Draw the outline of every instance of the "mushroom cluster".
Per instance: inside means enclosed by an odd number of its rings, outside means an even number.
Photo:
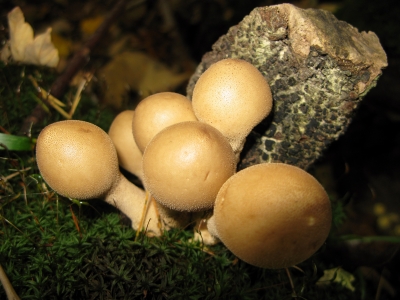
[[[268,84],[260,72],[248,62],[237,59],[224,59],[211,66],[199,79],[194,89],[192,102],[182,95],[170,92],[158,93],[143,99],[134,110],[124,111],[115,118],[107,134],[95,125],[80,121],[65,121],[54,123],[44,128],[37,140],[37,161],[39,169],[48,185],[63,196],[79,199],[104,198],[106,202],[116,206],[130,218],[134,229],[141,230],[144,223],[148,232],[153,235],[160,235],[162,231],[175,227],[185,227],[193,222],[197,222],[197,237],[207,244],[212,244],[220,240],[236,255],[248,263],[267,268],[283,268],[300,262],[311,256],[324,243],[330,228],[331,213],[329,199],[321,185],[310,175],[297,167],[281,164],[264,164],[248,168],[236,173],[236,166],[246,137],[253,128],[270,113],[272,106],[272,95]],[[142,181],[145,190],[135,186],[120,173],[118,165],[136,176]]]

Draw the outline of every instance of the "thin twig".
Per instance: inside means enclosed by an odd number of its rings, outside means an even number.
[[[91,81],[92,76],[93,78],[93,73],[88,76],[88,78],[83,79],[83,77],[80,81],[74,98],[72,104],[69,114],[70,117],[72,118],[79,103],[81,98],[81,94],[87,83]]]
[[[285,268],[287,275],[289,279],[290,285],[292,289],[292,297],[296,299],[298,299],[297,293],[296,293],[293,281],[291,275],[291,274],[288,268]]]
[[[80,70],[89,59],[91,52],[99,42],[114,22],[124,11],[126,4],[126,0],[120,0],[113,8],[108,16],[100,26],[83,46],[72,58],[68,63],[64,72],[56,79],[51,88],[51,94],[56,98],[61,98],[74,75]],[[34,124],[41,123],[48,113],[39,105],[37,105],[32,112],[23,122],[20,129],[20,133],[27,134],[33,123]]]
[[[149,201],[149,197],[151,200],[151,195],[150,195],[147,190],[146,193],[144,204],[142,211],[141,218],[139,222],[139,225],[137,229],[135,237],[135,241],[137,241],[139,234],[141,231],[142,230],[145,219],[146,213],[147,215],[147,210]]]
[[[31,167],[29,167],[19,170],[18,171],[7,176],[3,177],[2,178],[3,181],[6,182],[10,179],[20,174],[21,172],[25,172],[31,170]]]
[[[67,119],[71,119],[71,117],[60,107],[65,107],[65,104],[53,96],[45,90],[39,86],[35,79],[30,75],[28,75],[28,78],[32,83],[40,95],[40,101],[43,101],[43,105],[47,104],[54,108],[56,110],[63,116]],[[43,107],[42,104],[41,107]]]
[[[18,300],[20,299],[16,292],[15,291],[4,270],[0,264],[0,281],[2,284],[6,293],[8,300]]]
[[[91,52],[100,41],[103,36],[107,33],[109,28],[114,22],[120,14],[124,12],[124,9],[126,4],[126,0],[120,0],[113,8],[108,16],[90,38],[83,46],[74,56],[70,61],[66,69],[61,76],[59,76],[53,84],[51,89],[51,93],[57,98],[60,98],[63,94],[66,88],[73,77],[82,67],[88,60]]]

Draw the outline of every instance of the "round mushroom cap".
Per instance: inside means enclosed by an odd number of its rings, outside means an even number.
[[[74,120],[68,120],[53,123],[45,127],[41,132],[37,140],[36,151],[36,158],[39,170],[42,176],[51,188],[63,196],[78,199],[85,199],[98,198],[104,196],[112,187],[114,182],[118,179],[119,173],[117,153],[113,144],[109,136],[100,128],[93,124],[87,122]]]
[[[142,177],[142,153],[139,149],[133,137],[132,130],[132,121],[134,117],[135,113],[133,110],[125,110],[117,115],[114,119],[109,129],[108,133],[115,147],[117,152],[119,165],[126,170],[133,174],[137,176],[141,179]]]
[[[193,111],[191,103],[186,97],[177,93],[169,92],[162,92],[160,93],[154,94],[142,100],[135,109],[135,117],[132,122],[132,131],[137,145],[142,153],[152,138],[163,129],[169,126],[180,122],[189,121],[198,121]]]
[[[216,232],[218,236],[228,249],[245,262],[259,267],[275,269],[288,267],[299,263],[309,258],[322,246],[330,231],[332,214],[330,201],[326,192],[319,182],[312,176],[298,167],[280,163],[269,163],[251,166],[233,175],[221,188],[216,199],[214,210],[214,219]]]
[[[221,133],[227,137],[229,141],[238,139],[244,139],[256,125],[264,119],[270,112],[272,108],[272,96],[269,85],[258,69],[251,64],[243,60],[237,59],[225,59],[219,61],[212,65],[201,75],[196,84],[193,91],[192,102],[193,109],[197,118],[201,121],[208,123],[218,129]]]
[[[144,186],[153,196],[159,202],[169,208],[180,211],[199,211],[212,208],[217,194],[223,183],[235,173],[235,156],[232,149],[227,140],[218,130],[207,124],[195,121],[190,121],[175,124],[164,129],[154,137],[146,148],[143,157]]]

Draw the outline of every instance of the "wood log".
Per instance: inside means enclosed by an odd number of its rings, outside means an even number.
[[[318,9],[301,9],[289,4],[271,6],[256,8],[237,25],[230,28],[227,34],[220,37],[212,47],[212,51],[204,55],[187,87],[187,96],[191,99],[193,88],[201,74],[212,64],[224,58],[240,58],[252,63],[263,75],[271,86],[274,102],[273,112],[255,128],[249,136],[242,154],[239,169],[263,162],[281,162],[291,164],[306,169],[315,162],[329,145],[345,132],[361,100],[376,83],[387,63],[387,58],[377,36],[372,32],[360,32],[348,23],[338,20],[329,12]]]

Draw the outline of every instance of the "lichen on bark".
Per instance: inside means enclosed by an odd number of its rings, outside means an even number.
[[[233,27],[213,45],[211,52],[206,53],[187,86],[187,94],[190,99],[194,86],[201,74],[212,64],[224,58],[238,58],[246,60],[258,68],[270,85],[273,96],[274,104],[272,113],[253,130],[251,144],[246,145],[239,168],[244,168],[251,165],[264,162],[284,162],[306,169],[316,160],[329,145],[345,132],[360,101],[375,84],[387,62],[386,54],[380,44],[377,36],[372,32],[360,32],[349,24],[338,20],[329,12],[317,9],[301,9],[289,4],[278,5],[256,8],[237,25]]]

